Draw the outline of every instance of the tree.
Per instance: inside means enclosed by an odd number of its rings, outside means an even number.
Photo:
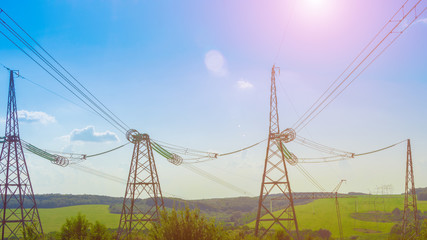
[[[111,235],[108,230],[106,226],[97,221],[93,224],[88,221],[85,215],[79,214],[75,217],[67,218],[65,224],[61,227],[61,231],[59,234],[60,239],[63,240],[107,240],[111,239]]]
[[[402,229],[402,228],[401,224],[396,224],[391,228],[389,236],[389,238],[387,239],[392,240],[397,240],[401,239]]]
[[[322,239],[330,239],[332,234],[331,233],[329,230],[323,229],[319,229],[317,232],[317,233],[321,238]]]
[[[91,227],[90,236],[90,240],[106,240],[111,239],[111,236],[109,232],[108,231],[106,226],[97,221]]]
[[[42,238],[42,234],[38,233],[35,228],[34,225],[30,224],[27,224],[25,228],[23,230],[23,239],[26,240],[35,240],[40,239]],[[34,224],[38,224],[36,221]]]
[[[427,200],[427,191],[421,191],[423,192],[419,192],[418,195],[418,200]]]
[[[290,240],[290,236],[285,232],[282,230],[280,231],[276,231],[276,233],[272,236],[274,236],[273,239],[282,240]]]
[[[416,239],[419,240],[423,240],[427,239],[427,221],[425,218],[422,225],[421,225],[419,234]]]
[[[60,238],[62,240],[82,240],[89,239],[90,232],[90,228],[91,224],[89,222],[86,218],[86,216],[81,214],[82,213],[78,213],[77,217],[75,217],[67,218],[65,224],[61,227]]]
[[[214,240],[227,239],[228,235],[224,229],[220,225],[216,225],[214,220],[210,220],[201,215],[198,209],[191,210],[187,207],[184,209],[177,210],[173,209],[169,212],[165,211],[161,212],[159,223],[155,223],[150,233],[150,237],[154,240]]]

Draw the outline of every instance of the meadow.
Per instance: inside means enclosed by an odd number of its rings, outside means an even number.
[[[349,198],[340,198],[339,201],[344,238],[350,238],[353,236],[361,236],[357,239],[386,239],[391,229],[397,222],[385,222],[377,217],[376,211],[391,213],[395,208],[403,209],[404,196],[400,195],[381,196],[370,195],[356,196]],[[339,231],[335,203],[335,199],[319,199],[304,205],[299,205],[295,207],[299,229],[310,229],[312,230],[327,229],[332,232],[332,237],[339,238]],[[371,213],[369,221],[364,221],[356,219],[351,216],[354,213]],[[418,201],[418,209],[423,212],[427,210],[427,201]],[[248,223],[248,227],[255,227],[255,222]],[[281,229],[276,224],[276,229]]]
[[[382,219],[377,217],[376,211],[391,213],[396,207],[403,211],[403,204],[404,198],[402,195],[380,196],[365,195],[343,198],[339,199],[344,237],[348,239],[354,236],[361,236],[357,239],[386,239],[391,227],[398,222],[386,222]],[[75,217],[79,212],[85,215],[90,222],[98,221],[110,228],[117,229],[120,218],[120,214],[114,214],[109,212],[109,205],[80,205],[74,206],[47,209],[43,208],[39,209],[40,216],[43,224],[44,233],[47,233],[60,230],[61,226],[65,223],[66,218]],[[313,230],[326,229],[332,232],[332,236],[338,238],[339,234],[335,204],[335,199],[319,199],[312,202],[302,205],[295,206],[299,227],[301,229],[309,229]],[[368,215],[368,221],[357,220],[351,216],[355,213],[373,213]],[[423,212],[427,211],[427,201],[418,201],[418,208]],[[246,225],[250,227],[255,227],[255,221]]]
[[[67,218],[74,217],[80,212],[81,214],[85,215],[90,222],[95,223],[96,220],[103,224],[108,228],[117,228],[120,220],[120,214],[113,214],[109,212],[109,205],[79,205],[77,206],[73,206],[57,208],[53,208],[47,209],[39,208],[39,212],[44,232],[47,233],[60,230],[62,225],[64,224]]]

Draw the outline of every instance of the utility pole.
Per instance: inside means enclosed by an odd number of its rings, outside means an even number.
[[[417,213],[417,197],[415,189],[413,167],[410,138],[407,141],[407,154],[406,169],[405,188],[405,192],[404,209],[402,223],[402,239],[412,239],[413,237],[418,235],[419,225]]]
[[[276,224],[286,231],[293,239],[299,239],[298,225],[295,212],[292,193],[288,175],[284,152],[284,147],[283,142],[292,141],[295,137],[295,133],[292,129],[288,129],[286,134],[280,133],[279,124],[279,118],[277,105],[276,86],[275,80],[277,67],[273,65],[271,75],[270,115],[270,122],[267,148],[263,174],[257,214],[255,230],[255,234],[263,236]],[[267,198],[275,193],[279,193],[282,203],[285,207],[277,213],[273,213],[269,208],[268,204],[269,200]],[[294,234],[292,231],[293,227],[295,230]]]
[[[150,224],[154,222],[158,222],[160,217],[160,210],[164,210],[164,202],[162,196],[158,175],[153,155],[150,139],[148,134],[141,134],[137,131],[131,128],[126,135],[127,139],[134,144],[133,154],[129,174],[118,231],[117,239],[132,239],[131,234],[140,232],[149,228]]]
[[[23,150],[19,134],[19,129],[14,80],[14,71],[10,71],[10,75],[8,100],[5,135],[0,156],[0,181],[1,203],[0,215],[2,239],[16,239],[25,237],[25,228],[30,227],[38,234],[42,234],[43,232],[41,223],[37,207]]]

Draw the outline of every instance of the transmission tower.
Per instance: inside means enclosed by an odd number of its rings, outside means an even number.
[[[283,228],[293,239],[299,239],[299,234],[297,221],[294,207],[293,198],[286,165],[282,140],[286,142],[290,140],[289,138],[284,138],[279,129],[279,118],[277,104],[276,87],[275,78],[277,69],[273,64],[271,76],[270,114],[270,121],[268,141],[263,175],[258,207],[255,230],[255,234],[258,235],[261,230],[261,236],[263,236],[276,224]],[[282,203],[285,207],[278,212],[274,213],[268,207],[269,199],[271,195],[279,193]],[[289,129],[284,130],[289,131],[293,133],[293,139],[295,136],[293,130]],[[290,231],[295,227],[295,235]]]
[[[0,212],[2,239],[17,239],[26,234],[23,230],[27,227],[31,227],[37,234],[42,234],[43,232],[36,202],[34,195],[26,162],[19,134],[18,120],[14,80],[14,71],[10,71],[10,76],[7,111],[5,135],[0,156],[0,186],[2,206]]]
[[[417,198],[415,189],[414,178],[412,157],[410,139],[407,139],[407,155],[406,168],[405,189],[405,193],[404,208],[402,226],[402,239],[413,239],[414,235],[418,235],[418,228],[419,226],[417,214]]]
[[[129,174],[121,215],[117,239],[131,239],[131,233],[136,233],[146,229],[149,227],[150,223],[159,221],[160,214],[159,210],[164,210],[164,205],[158,176],[152,150],[149,136],[146,134],[141,134],[132,129],[128,131],[126,135],[128,140],[134,144],[133,154]]]

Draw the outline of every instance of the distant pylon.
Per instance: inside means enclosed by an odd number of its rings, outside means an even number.
[[[299,239],[299,234],[297,221],[294,206],[292,193],[287,170],[282,142],[282,136],[280,136],[279,122],[279,118],[277,106],[276,85],[275,80],[276,72],[276,68],[273,64],[271,76],[270,114],[270,123],[268,141],[263,175],[258,207],[255,230],[255,234],[258,235],[261,230],[261,236],[263,236],[276,224],[283,228],[293,239]],[[270,210],[268,205],[269,201],[267,198],[273,194],[278,194],[280,194],[281,204],[282,209],[277,213],[275,214]],[[291,232],[294,227],[295,233]]]
[[[37,234],[42,234],[43,232],[36,202],[33,191],[19,134],[18,120],[14,80],[14,71],[10,71],[10,76],[7,111],[5,135],[0,156],[0,178],[1,204],[0,217],[1,223],[2,239],[17,239],[25,235],[24,228],[31,227]]]
[[[134,144],[134,148],[124,200],[121,215],[117,239],[130,239],[131,233],[137,233],[148,228],[149,225],[153,222],[159,221],[160,214],[159,210],[164,210],[164,202],[162,196],[159,180],[154,159],[149,136],[146,134],[141,134],[134,130],[129,130],[127,133],[127,139]]]
[[[417,212],[417,197],[415,189],[413,167],[410,138],[407,141],[407,155],[406,168],[405,189],[405,193],[404,208],[402,224],[402,239],[413,239],[414,235],[418,235],[418,231],[419,227]]]

